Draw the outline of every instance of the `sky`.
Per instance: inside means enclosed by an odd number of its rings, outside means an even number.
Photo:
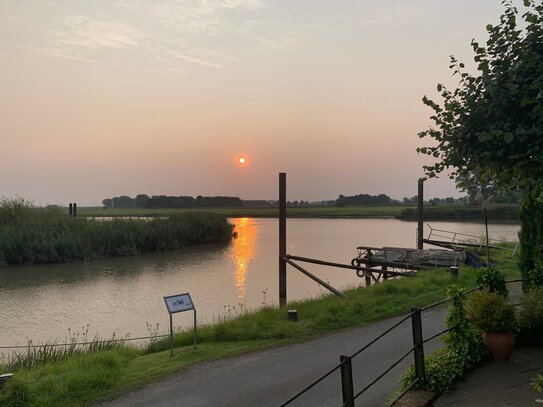
[[[417,179],[423,175],[422,166],[432,161],[416,153],[416,147],[429,144],[416,135],[429,126],[431,111],[420,101],[424,95],[437,99],[437,82],[453,87],[459,82],[448,69],[450,54],[465,62],[469,72],[474,72],[470,42],[474,38],[481,42],[486,40],[485,24],[497,23],[503,10],[500,0],[358,0],[24,0],[1,0],[0,13],[0,197],[19,196],[43,204],[99,205],[104,198],[122,195],[222,195],[253,199],[277,199],[278,172],[287,172],[287,200],[334,200],[339,195],[384,193],[396,199],[417,195]],[[453,182],[444,177],[426,182],[425,197],[461,196]],[[241,154],[248,158],[243,167],[236,160]]]

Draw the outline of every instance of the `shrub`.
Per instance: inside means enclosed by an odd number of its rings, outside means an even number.
[[[464,305],[466,297],[465,292],[455,287],[450,287],[448,293],[452,297],[446,320],[446,326],[451,329],[444,338],[445,347],[425,357],[425,365],[426,381],[422,387],[426,390],[441,393],[445,393],[452,389],[457,380],[464,376],[466,372],[472,369],[487,357],[488,353],[482,342],[481,336],[475,332],[467,317]],[[412,365],[403,375],[400,382],[402,390],[407,388],[415,379],[415,370]]]
[[[508,289],[507,289],[504,275],[496,269],[491,267],[485,267],[480,269],[477,275],[477,285],[483,288],[487,288],[491,292],[496,293],[505,298],[507,298],[508,294]]]
[[[472,323],[483,332],[502,333],[510,333],[515,331],[517,327],[514,305],[508,303],[507,299],[500,295],[485,288],[481,291],[474,292],[469,298],[466,305],[467,316]]]
[[[521,302],[521,308],[518,314],[518,323],[520,329],[533,330],[543,328],[543,288],[535,288],[526,292]]]

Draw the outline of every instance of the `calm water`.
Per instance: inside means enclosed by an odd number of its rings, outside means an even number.
[[[244,307],[253,308],[278,302],[278,225],[276,219],[257,219],[243,218],[230,220],[237,226],[238,238],[227,244],[215,244],[171,252],[68,264],[19,267],[0,269],[0,346],[27,344],[27,337],[35,343],[66,339],[69,327],[72,331],[81,331],[81,327],[89,325],[89,336],[99,335],[109,338],[114,332],[118,337],[130,333],[131,337],[147,336],[149,332],[146,323],[159,326],[161,333],[166,333],[168,322],[163,296],[189,291],[197,308],[199,322],[212,322],[216,317],[237,313],[242,303]],[[387,219],[288,219],[287,224],[287,253],[338,262],[347,263],[357,254],[355,249],[358,245],[415,247],[416,223]],[[289,300],[313,296],[325,292],[316,283],[289,267],[287,271],[287,295]],[[310,265],[306,268],[337,288],[362,284],[362,279],[357,278],[353,271]],[[484,235],[484,228],[481,224],[449,222],[431,222],[431,227],[480,236]],[[489,225],[490,236],[516,240],[519,226],[514,224]],[[183,326],[192,324],[192,313],[174,314],[174,325]]]

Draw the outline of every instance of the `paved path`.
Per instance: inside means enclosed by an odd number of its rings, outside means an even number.
[[[469,373],[464,380],[459,383],[451,393],[439,398],[434,405],[440,407],[464,406],[469,407],[505,407],[542,406],[534,401],[538,398],[542,399],[543,395],[535,392],[531,385],[532,379],[538,374],[543,374],[543,347],[520,347],[515,349],[508,363],[490,362]]]
[[[113,401],[103,404],[102,407],[212,407],[277,406],[337,364],[341,354],[351,355],[400,319],[395,318],[344,331],[322,337],[306,343],[287,346],[221,360],[199,364]],[[409,320],[352,360],[355,393],[359,391],[410,349],[412,345],[411,325]],[[294,402],[289,406],[338,406],[342,405],[340,373],[337,371]],[[361,405],[380,406],[396,387],[401,374],[412,361],[411,355],[356,401]],[[428,337],[443,329],[446,308],[440,307],[423,313],[424,336]],[[438,339],[425,345],[425,350],[432,352],[441,345]]]

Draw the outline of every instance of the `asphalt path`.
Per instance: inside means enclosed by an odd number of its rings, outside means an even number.
[[[104,407],[252,407],[278,406],[339,363],[341,355],[352,355],[402,318],[398,317],[327,335],[305,343],[286,346],[196,365],[114,400],[100,405]],[[356,394],[396,361],[412,347],[412,327],[409,319],[352,360],[354,389]],[[337,370],[288,406],[342,406],[340,371]],[[380,406],[397,386],[400,375],[414,361],[411,353],[407,358],[356,400],[356,405]],[[439,307],[423,312],[423,324],[424,338],[428,338],[443,329],[447,307]],[[432,352],[443,345],[437,338],[425,344],[425,352]]]

